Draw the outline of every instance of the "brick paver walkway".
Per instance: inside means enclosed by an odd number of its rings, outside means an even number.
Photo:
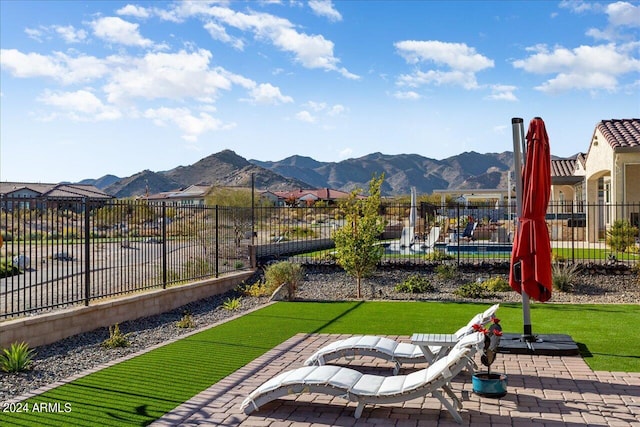
[[[580,357],[558,357],[499,354],[492,368],[497,372],[506,372],[508,376],[508,394],[501,399],[481,397],[472,393],[470,373],[463,372],[451,383],[457,394],[466,396],[461,414],[465,425],[484,426],[640,426],[640,373],[593,372]],[[240,405],[245,397],[258,386],[282,371],[302,366],[303,361],[317,349],[329,342],[347,336],[319,334],[308,335],[298,334],[201,393],[155,422],[152,426],[262,426],[269,427],[292,426],[298,427],[341,426],[454,426],[458,425],[438,400],[430,396],[395,405],[367,406],[359,420],[352,418],[356,405],[339,398],[318,394],[312,395],[290,396],[270,403],[248,416],[241,412]],[[361,358],[351,361],[341,361],[362,371],[392,375],[392,364],[368,358]],[[406,372],[422,366],[416,365],[406,367]],[[405,340],[409,337],[389,337]]]

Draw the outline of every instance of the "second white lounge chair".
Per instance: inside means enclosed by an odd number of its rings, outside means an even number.
[[[423,350],[416,344],[400,342],[384,337],[368,335],[354,336],[346,339],[333,342],[321,348],[305,361],[303,365],[324,365],[334,360],[341,358],[351,359],[357,356],[369,356],[383,359],[394,363],[394,375],[397,375],[402,364],[411,363],[431,362],[445,356],[450,347],[429,346],[429,350],[435,356],[428,360]],[[500,304],[495,304],[483,312],[476,315],[464,326],[454,333],[458,340],[472,333],[474,324],[487,324],[494,316]]]
[[[250,394],[242,403],[241,408],[245,413],[249,414],[268,402],[291,394],[314,393],[322,393],[340,397],[358,404],[354,414],[355,418],[360,417],[366,404],[389,404],[403,402],[430,394],[438,399],[447,409],[458,423],[462,423],[462,418],[458,411],[463,405],[450,387],[450,381],[467,366],[473,362],[471,358],[484,339],[484,334],[475,333],[468,336],[453,348],[449,354],[426,368],[406,375],[384,376],[365,374],[349,368],[331,365],[303,367],[282,373],[264,383]],[[443,392],[451,399],[444,397]]]

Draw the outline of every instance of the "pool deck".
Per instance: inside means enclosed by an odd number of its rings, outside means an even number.
[[[593,372],[580,356],[548,356],[513,354],[499,354],[491,369],[495,372],[505,372],[508,376],[508,394],[500,399],[481,397],[473,393],[470,374],[464,371],[452,381],[452,387],[458,396],[465,395],[462,411],[463,425],[484,426],[640,426],[640,373],[610,372]],[[240,409],[240,404],[248,394],[264,382],[283,371],[302,366],[304,360],[319,348],[334,340],[348,337],[348,335],[299,334],[281,344],[160,418],[151,426],[262,426],[267,427],[374,426],[459,426],[437,399],[429,396],[393,405],[366,406],[360,419],[356,420],[353,416],[356,405],[339,398],[320,394],[291,396],[269,403],[250,415],[245,415]],[[343,359],[338,361],[365,372],[392,375],[392,363],[365,357],[348,361]],[[409,372],[424,365],[406,365],[401,372]],[[388,338],[410,341],[408,336]]]

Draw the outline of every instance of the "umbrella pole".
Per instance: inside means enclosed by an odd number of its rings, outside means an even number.
[[[526,153],[526,149],[524,143],[524,126],[522,118],[512,118],[513,143],[514,153],[514,174],[516,190],[516,199],[517,233],[519,233],[520,224],[519,220],[522,214],[522,191],[523,183],[522,181],[523,157]],[[523,331],[522,340],[528,343],[536,340],[532,333],[532,328],[530,314],[530,303],[528,295],[522,287],[521,290],[523,314]],[[515,276],[522,283],[520,271]],[[517,268],[514,264],[513,268]]]

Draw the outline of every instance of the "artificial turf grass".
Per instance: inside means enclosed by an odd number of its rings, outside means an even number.
[[[408,335],[416,331],[432,331],[453,332],[470,319],[472,315],[487,308],[489,304],[421,302],[376,302],[288,303],[284,302],[272,305],[87,376],[28,400],[29,405],[40,403],[71,403],[71,412],[10,414],[0,412],[0,425],[32,426],[67,425],[146,425],[297,333],[330,333]],[[633,339],[640,305],[578,305],[533,303],[531,309],[534,333],[563,333],[571,335],[581,346],[586,362],[595,370],[640,372],[640,354]],[[498,313],[506,332],[522,332],[522,312],[520,304],[501,304]]]

